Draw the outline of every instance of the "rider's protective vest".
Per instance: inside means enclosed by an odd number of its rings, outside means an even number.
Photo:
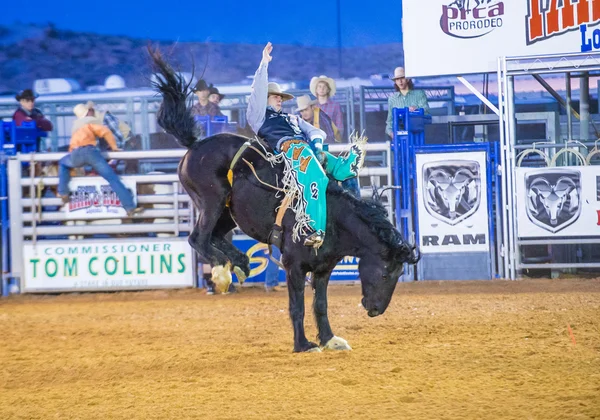
[[[279,150],[277,146],[281,139],[288,138],[305,138],[298,124],[298,116],[275,111],[269,107],[266,109],[265,120],[258,132],[258,136],[262,138],[275,150]]]

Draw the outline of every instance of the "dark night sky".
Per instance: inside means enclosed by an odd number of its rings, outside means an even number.
[[[43,24],[51,22],[61,29],[130,36],[143,39],[162,40],[262,43],[270,40],[275,44],[296,44],[332,47],[337,46],[337,0],[303,0],[295,2],[269,0],[196,2],[175,0],[165,1],[148,0],[144,1],[109,0],[93,1],[51,0],[44,2],[29,2],[25,6],[12,2],[13,6],[4,7],[0,16],[0,24],[12,24],[16,22]],[[401,1],[372,3],[358,0],[339,0],[341,8],[342,45],[346,47],[401,42]]]

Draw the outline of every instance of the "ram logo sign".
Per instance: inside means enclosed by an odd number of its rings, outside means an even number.
[[[424,202],[427,212],[435,218],[447,224],[453,226],[468,218],[474,214],[480,206],[481,198],[481,183],[480,166],[478,161],[460,160],[433,162],[423,165],[423,177],[424,181],[423,188]]]
[[[526,209],[529,220],[536,225],[552,233],[556,233],[576,222],[581,213],[581,174],[578,170],[564,169],[545,170],[530,172],[525,177],[525,187],[527,204]]]

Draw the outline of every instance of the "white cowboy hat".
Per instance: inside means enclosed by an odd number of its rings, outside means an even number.
[[[313,95],[316,96],[316,88],[319,82],[323,82],[327,83],[330,89],[329,97],[330,96],[331,97],[335,95],[336,91],[336,85],[334,80],[333,79],[323,75],[322,75],[318,77],[313,77],[310,82],[310,90]]]
[[[85,104],[81,103],[76,105],[73,109],[74,114],[80,119],[86,117],[89,110],[95,108],[95,106],[94,102],[90,101],[89,101]]]
[[[405,71],[403,67],[396,67],[394,71],[394,73],[392,77],[390,77],[391,80],[395,80],[400,78],[404,78],[405,76]]]
[[[310,106],[315,104],[317,101],[313,100],[312,101],[308,95],[304,95],[297,98],[297,106],[298,106],[295,111],[295,112],[299,112],[306,109]]]
[[[268,95],[277,95],[282,97],[283,101],[286,101],[294,98],[294,96],[288,93],[282,91],[282,90],[279,84],[274,82],[269,82],[268,85]]]
[[[80,103],[81,104],[77,104],[73,109],[73,112],[79,120],[80,119],[86,117],[88,113],[89,109],[89,108],[86,104]]]

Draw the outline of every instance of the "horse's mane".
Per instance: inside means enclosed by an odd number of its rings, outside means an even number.
[[[336,182],[330,182],[327,191],[327,195],[338,197],[345,201],[344,205],[349,205],[357,216],[368,225],[370,229],[377,237],[377,238],[391,249],[394,249],[404,242],[401,234],[394,227],[388,219],[388,213],[384,206],[379,202],[371,199],[358,199],[338,186]]]

